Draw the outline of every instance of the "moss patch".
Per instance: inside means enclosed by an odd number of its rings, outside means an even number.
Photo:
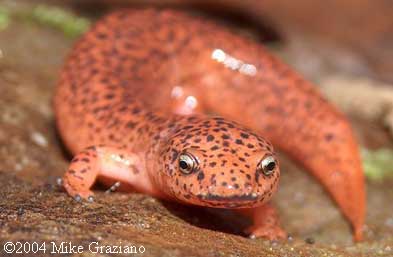
[[[362,149],[363,162],[365,174],[368,179],[376,181],[380,181],[388,177],[393,177],[393,150],[385,148],[382,148],[377,150],[373,151],[366,149]]]

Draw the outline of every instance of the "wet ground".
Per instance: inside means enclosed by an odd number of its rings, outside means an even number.
[[[17,19],[11,21],[6,28],[0,31],[0,226],[0,255],[7,256],[2,247],[6,241],[55,242],[71,242],[85,247],[84,256],[94,255],[87,248],[90,243],[95,241],[102,245],[136,246],[140,250],[145,249],[144,256],[302,256],[393,256],[393,179],[367,180],[368,212],[364,243],[352,244],[350,227],[322,188],[300,168],[281,154],[283,175],[279,191],[272,201],[278,206],[283,225],[292,236],[291,240],[284,242],[270,242],[262,239],[252,240],[245,238],[240,231],[245,224],[229,213],[188,207],[159,201],[147,196],[137,194],[107,193],[98,187],[96,203],[77,203],[68,197],[56,184],[56,178],[64,172],[68,159],[56,134],[51,103],[51,98],[61,64],[73,41],[61,31],[34,22]],[[350,116],[362,147],[370,149],[391,148],[392,138],[385,127],[358,115]],[[323,81],[337,75],[335,71],[306,70],[305,75],[317,81]],[[299,62],[285,45],[277,45],[274,50],[295,66]],[[22,2],[0,1],[0,4],[17,10],[30,7]],[[49,246],[45,255],[51,255]],[[370,87],[375,82],[369,81]]]

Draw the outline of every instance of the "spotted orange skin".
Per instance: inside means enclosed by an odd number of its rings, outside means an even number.
[[[272,146],[267,139],[305,167],[325,186],[353,226],[355,240],[361,240],[365,213],[364,179],[357,145],[351,127],[343,115],[324,99],[314,86],[270,54],[258,43],[233,33],[220,25],[173,10],[121,10],[110,14],[96,23],[93,28],[82,37],[72,51],[61,74],[55,98],[56,120],[61,135],[66,145],[76,156],[64,177],[65,186],[70,196],[80,195],[86,199],[91,193],[90,188],[97,178],[109,184],[119,179],[130,184],[132,189],[158,197],[198,205],[225,208],[240,208],[258,224],[256,235],[272,238],[282,238],[285,234],[276,222],[260,222],[263,218],[262,213],[274,217],[275,213],[265,204],[276,190],[280,173],[278,166],[271,176],[258,176],[257,164],[267,156],[275,156]],[[179,172],[178,157],[183,151],[193,152],[200,160],[200,169],[189,176]],[[238,61],[233,67],[215,56],[217,50]],[[216,113],[226,118],[203,116],[205,112]],[[245,63],[254,69],[249,72],[242,72]],[[106,157],[114,154],[118,157],[116,161]],[[100,174],[97,170],[109,170]],[[273,231],[267,234],[262,231]],[[190,106],[190,96],[193,102]]]

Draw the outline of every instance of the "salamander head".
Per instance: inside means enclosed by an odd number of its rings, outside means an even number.
[[[236,123],[224,119],[219,117],[202,119],[191,115],[184,124],[176,129],[162,150],[160,158],[160,180],[169,195],[183,202],[204,206],[231,208],[254,207],[262,204],[269,200],[277,188],[280,172],[277,159],[270,143]]]

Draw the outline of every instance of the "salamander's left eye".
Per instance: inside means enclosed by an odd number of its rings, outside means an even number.
[[[196,157],[189,153],[182,153],[179,157],[179,163],[178,163],[180,171],[185,174],[190,174],[198,170],[198,161]]]
[[[267,176],[271,175],[274,171],[276,167],[276,161],[274,157],[272,156],[268,156],[266,157],[260,161],[257,168],[265,175]]]

